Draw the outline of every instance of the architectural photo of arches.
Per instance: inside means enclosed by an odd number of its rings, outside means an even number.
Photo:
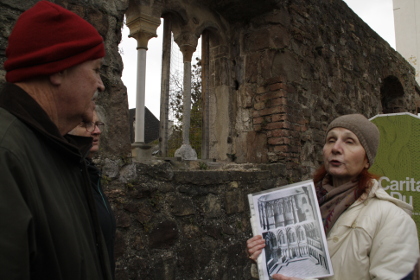
[[[323,231],[313,183],[311,180],[303,182],[272,189],[258,193],[249,195],[251,212],[251,216],[255,219],[253,223],[255,231],[262,235],[266,242],[262,260],[259,264],[260,275],[264,275],[259,279],[269,279],[268,276],[279,273],[289,276],[305,278],[310,277],[324,277],[331,274],[332,268],[329,258],[324,231]]]

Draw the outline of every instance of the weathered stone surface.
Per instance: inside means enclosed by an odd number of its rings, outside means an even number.
[[[256,51],[268,48],[269,46],[269,41],[266,39],[269,38],[269,30],[265,29],[260,30],[256,30],[249,34],[245,34],[243,38],[243,40],[244,50],[248,52]]]
[[[129,188],[128,193],[131,197],[138,199],[142,198],[146,198],[151,197],[152,192],[149,186],[145,184],[140,184],[145,182],[138,180],[134,186]]]
[[[233,180],[231,178],[238,178],[242,181],[248,181],[250,182],[258,180],[266,176],[263,171],[255,173],[251,173],[246,171],[230,171],[221,173],[218,171],[214,171],[208,170],[210,171],[197,171],[193,173],[186,171],[175,171],[174,180],[180,183],[189,183],[193,182],[200,185],[208,185],[215,182],[220,183],[227,183]]]
[[[171,210],[170,210],[173,215],[178,216],[186,216],[191,215],[195,213],[195,208],[193,202],[190,198],[181,196],[173,196],[172,194],[168,197],[167,201]]]
[[[135,219],[143,225],[149,223],[153,217],[153,212],[152,208],[148,205],[144,203],[137,203],[138,207],[137,212],[139,214],[137,214]]]
[[[143,163],[139,163],[137,164],[137,168],[138,174],[142,174],[153,177],[153,178],[157,178],[161,179],[164,178],[168,180],[171,180],[174,175],[173,171],[171,167],[170,163],[161,161],[154,161],[156,162]]]
[[[127,183],[135,180],[136,178],[136,165],[134,164],[128,164],[130,165],[123,166],[120,171],[119,176],[119,180],[124,183]]]
[[[244,197],[243,193],[239,190],[233,190],[235,191],[230,191],[225,194],[226,206],[226,213],[229,214],[238,213],[243,212],[245,208]]]
[[[200,269],[206,267],[213,258],[212,252],[207,248],[208,246],[205,242],[193,241],[186,246],[179,250],[177,254],[178,258],[177,265],[183,273],[183,275],[189,275],[188,277],[195,279],[200,279],[207,269],[203,271],[204,270]]]
[[[229,183],[229,187],[234,188],[238,188],[239,186],[238,182],[234,181]]]
[[[191,239],[198,238],[196,237],[200,234],[200,230],[201,231],[199,227],[195,225],[188,224],[184,226],[183,230],[183,234],[187,239]]]
[[[139,205],[138,203],[128,203],[126,204],[125,204],[123,208],[128,211],[132,213],[134,213],[138,211]]]
[[[243,156],[245,157],[245,161],[250,162],[254,162],[259,163],[268,161],[267,160],[267,154],[265,151],[266,146],[258,146],[257,142],[258,143],[265,142],[267,137],[267,135],[263,133],[248,132],[246,136],[247,140],[246,148],[245,152]],[[261,124],[265,125],[265,121]],[[241,160],[243,160],[242,158],[241,156]]]
[[[236,230],[235,230],[237,226],[237,224],[233,225],[231,224],[227,225],[229,224],[222,224],[222,233],[225,234],[230,235],[234,235],[236,232]]]
[[[117,259],[122,257],[126,251],[126,244],[124,238],[124,233],[117,229],[116,233],[114,253]]]
[[[240,265],[243,261],[247,259],[247,255],[245,253],[245,244],[241,242],[238,242],[238,243],[228,246],[226,251],[227,267],[230,267],[231,269],[225,271],[225,275],[227,276],[227,279],[231,279],[235,277],[236,279],[236,275],[242,275],[243,271],[243,269]],[[246,276],[249,272],[249,271],[245,273]]]
[[[196,151],[192,148],[190,144],[183,144],[180,148],[175,151],[175,157],[179,157],[183,159],[184,160],[197,160],[197,155]]]
[[[214,224],[210,224],[208,225],[203,225],[202,228],[204,234],[211,237],[215,239],[222,239],[223,237],[223,232],[222,228],[219,224],[215,225]]]
[[[139,251],[145,249],[146,245],[145,247],[144,240],[139,236],[135,236],[134,242],[133,243],[133,247],[134,249]]]
[[[218,197],[214,195],[210,194],[206,197],[206,198],[203,205],[203,210],[205,217],[210,218],[216,218],[220,216],[222,214],[221,210],[221,205]]]
[[[121,210],[117,210],[115,214],[115,215],[117,222],[117,227],[126,228],[131,226],[132,225],[130,217],[127,213]]]
[[[118,160],[113,160],[106,158],[104,161],[104,163],[102,169],[102,174],[108,178],[113,179],[117,178],[119,175],[121,164],[122,163]]]
[[[165,258],[157,262],[157,263],[153,270],[153,279],[157,279],[172,280],[177,278],[175,278],[176,266],[176,260],[173,258]]]
[[[178,239],[178,228],[176,223],[172,221],[167,220],[165,221],[159,222],[151,231],[149,238],[149,239],[150,245],[149,243],[150,248],[168,248],[172,246]]]

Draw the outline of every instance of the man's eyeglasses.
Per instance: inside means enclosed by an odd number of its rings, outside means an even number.
[[[102,122],[90,122],[88,123],[81,123],[80,126],[85,128],[87,132],[92,132],[96,129],[94,128],[97,127],[102,131],[104,127],[105,124]]]

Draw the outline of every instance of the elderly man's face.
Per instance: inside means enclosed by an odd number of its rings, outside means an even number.
[[[95,103],[93,99],[96,92],[104,91],[105,88],[100,76],[100,69],[102,65],[102,57],[101,59],[91,60],[85,62],[68,69],[67,70],[65,81],[62,86],[63,87],[62,98],[63,109],[70,118],[79,118],[78,122],[91,122],[93,117],[93,111]]]

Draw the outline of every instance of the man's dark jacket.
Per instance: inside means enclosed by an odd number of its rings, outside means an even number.
[[[58,129],[45,112],[25,91],[15,85],[7,83],[0,94],[0,270],[0,279],[83,280],[110,280],[111,276],[107,254],[97,217],[85,162],[79,148],[61,135]],[[87,141],[85,151],[87,152],[90,146]]]

